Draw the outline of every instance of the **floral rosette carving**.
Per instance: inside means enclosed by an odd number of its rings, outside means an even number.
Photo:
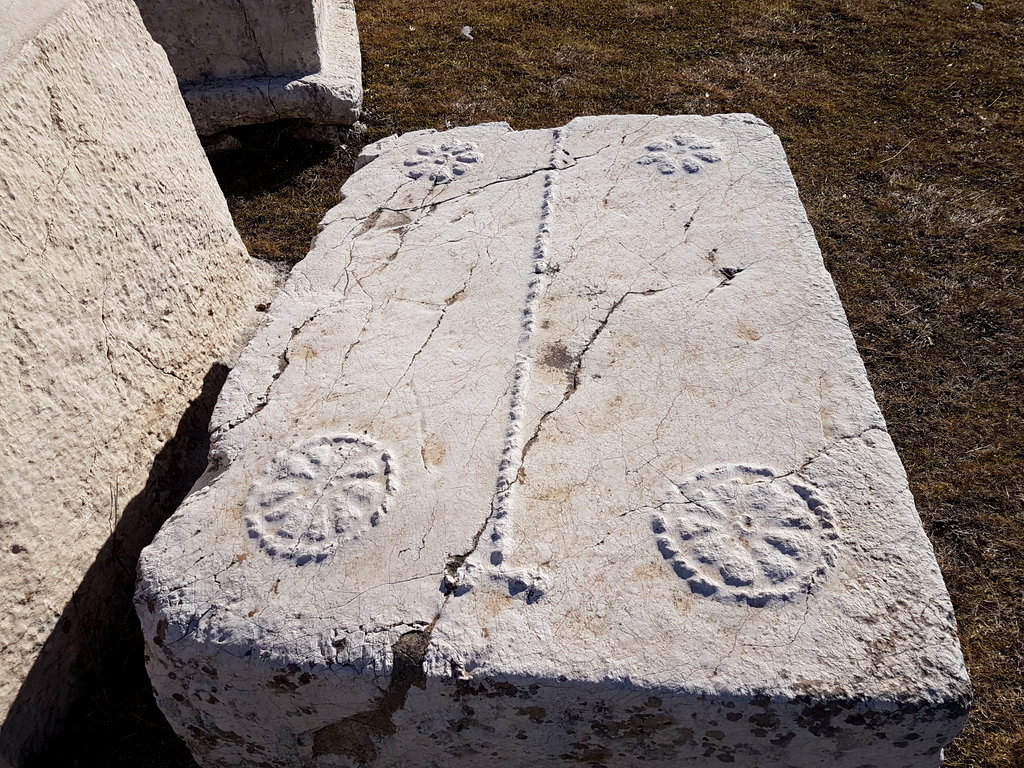
[[[657,507],[651,522],[658,548],[671,567],[696,595],[762,606],[809,592],[816,581],[835,565],[839,534],[832,511],[817,491],[791,475],[777,476],[771,469],[731,466],[700,473],[688,480],[674,485]]]
[[[245,507],[245,524],[249,534],[269,556],[293,562],[297,565],[324,561],[339,544],[354,540],[371,527],[376,526],[390,509],[395,490],[395,473],[390,453],[365,436],[343,434],[315,436],[301,440],[276,455],[262,471],[249,491]]]
[[[690,174],[699,173],[704,165],[718,162],[722,159],[713,142],[697,137],[677,134],[669,138],[656,139],[645,145],[645,154],[636,161],[639,165],[652,167],[663,175],[670,176],[683,172]]]
[[[449,142],[440,145],[426,144],[418,147],[414,156],[406,160],[404,164],[408,169],[406,173],[410,178],[417,179],[425,177],[436,185],[450,182],[466,174],[482,159],[475,144],[468,142]]]

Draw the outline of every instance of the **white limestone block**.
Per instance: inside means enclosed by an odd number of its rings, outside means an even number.
[[[361,63],[354,0],[137,0],[151,35],[165,48],[198,132],[205,135],[241,125],[294,117],[316,123],[349,125],[357,121],[362,103]]]
[[[580,118],[557,130],[512,132],[503,123],[390,138],[368,148],[313,245],[229,379],[214,414],[211,469],[142,557],[137,600],[159,703],[203,766],[531,766],[560,764],[916,767],[940,765],[940,749],[962,728],[971,696],[949,598],[776,135],[752,115]]]
[[[154,460],[216,361],[233,350],[253,322],[252,305],[261,283],[233,225],[223,197],[196,136],[165,56],[149,35],[130,0],[17,0],[0,18],[0,336],[0,754],[15,764],[46,740],[82,687],[112,609],[101,603],[125,569],[111,555],[125,552],[135,531],[123,519],[126,506],[142,492]]]

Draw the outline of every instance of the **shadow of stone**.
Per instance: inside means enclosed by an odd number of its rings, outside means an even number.
[[[245,197],[277,191],[288,185],[300,174],[331,156],[335,150],[330,143],[300,138],[296,133],[302,126],[296,121],[279,121],[272,123],[238,127],[225,132],[239,141],[239,148],[228,151],[210,153],[208,157],[219,184],[226,197],[239,196]]]
[[[16,766],[37,767],[132,766],[136,768],[189,768],[196,765],[184,744],[177,738],[156,706],[144,664],[142,634],[133,606],[137,562],[140,553],[179,505],[205,469],[209,446],[208,423],[229,368],[218,363],[205,376],[201,392],[184,412],[174,435],[156,455],[144,489],[125,506],[120,520],[70,600],[36,660],[4,722],[0,754]],[[55,691],[60,703],[54,707]]]

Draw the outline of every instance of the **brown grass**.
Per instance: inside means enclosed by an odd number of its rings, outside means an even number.
[[[767,121],[782,138],[807,209],[900,454],[955,604],[967,661],[976,689],[976,705],[968,727],[946,752],[949,767],[1024,766],[1024,376],[1024,273],[1024,160],[1024,5],[989,1],[980,11],[959,0],[786,0],[636,2],[632,0],[358,0],[366,93],[366,142],[394,133],[504,119],[518,129],[556,126],[584,114],[752,112]],[[238,225],[253,254],[292,261],[303,256],[320,217],[335,201],[361,140],[332,156],[315,156],[310,146],[283,139],[270,150],[252,149],[215,162]],[[474,42],[459,39],[461,26],[473,26]]]

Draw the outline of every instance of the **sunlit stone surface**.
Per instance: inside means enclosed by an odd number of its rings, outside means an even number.
[[[211,471],[143,556],[138,601],[160,704],[203,765],[537,766],[571,762],[620,767],[732,763],[743,766],[938,766],[941,749],[964,723],[970,694],[949,599],[776,135],[750,115],[581,118],[558,130],[515,132],[500,124],[390,138],[368,149],[306,260],[297,266],[262,331],[233,371],[217,408]]]

